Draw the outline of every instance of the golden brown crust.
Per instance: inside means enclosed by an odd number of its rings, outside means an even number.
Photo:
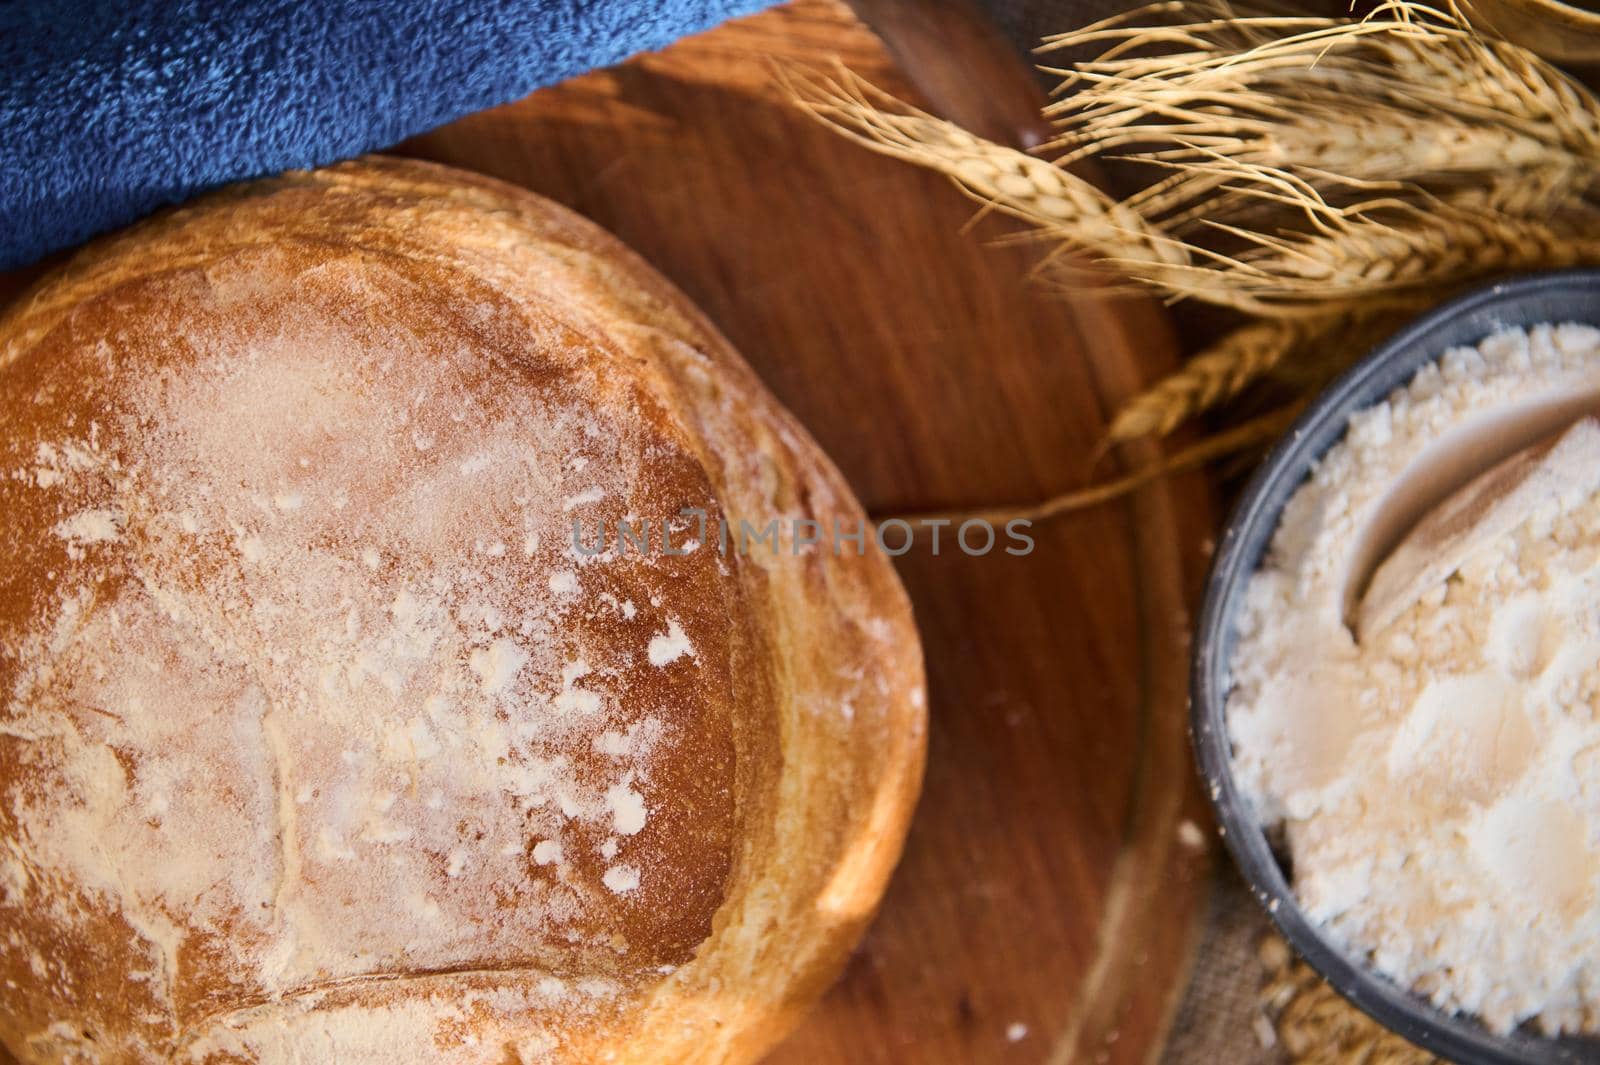
[[[499,182],[426,164],[370,160],[232,189],[89,248],[0,320],[0,507],[9,517],[0,557],[0,928],[0,1042],[24,1061],[743,1061],[771,1046],[830,980],[884,890],[920,783],[925,728],[920,653],[904,593],[882,554],[737,547],[739,523],[859,527],[864,518],[836,470],[683,295],[612,238],[562,209]],[[589,556],[566,535],[574,515],[590,529],[677,518],[678,551]],[[736,536],[729,552],[713,549],[719,515]]]

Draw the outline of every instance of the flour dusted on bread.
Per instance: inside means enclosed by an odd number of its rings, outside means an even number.
[[[649,823],[652,750],[670,728],[651,700],[669,691],[639,671],[657,664],[654,629],[679,625],[651,608],[627,620],[598,593],[639,597],[702,566],[666,557],[622,563],[576,555],[562,499],[635,500],[654,445],[578,398],[584,382],[529,381],[485,397],[472,384],[498,369],[455,336],[437,345],[391,321],[392,281],[378,265],[321,267],[334,286],[293,273],[276,290],[262,278],[270,261],[234,275],[213,274],[171,299],[185,311],[163,342],[182,353],[161,369],[111,358],[98,364],[98,386],[125,398],[75,436],[68,425],[11,474],[36,490],[23,504],[70,513],[55,529],[76,550],[22,658],[9,727],[27,734],[59,782],[16,810],[37,858],[75,882],[121,900],[124,916],[162,949],[161,972],[181,969],[170,909],[217,928],[245,915],[273,949],[238,963],[272,992],[367,971],[375,964],[438,968],[457,962],[465,941],[492,955],[499,938],[567,936],[604,953],[621,955],[627,945],[582,927],[612,891],[563,856],[547,873],[527,860],[530,838],[552,841],[564,855],[595,854],[610,839],[623,859]],[[248,298],[261,312],[260,331],[219,323],[210,308]],[[346,333],[325,326],[359,290],[364,322]],[[596,752],[588,738],[632,729],[640,742]],[[204,703],[224,726],[199,727],[174,702]],[[546,594],[555,574],[569,574],[571,595]],[[678,788],[654,804],[667,809],[690,798]],[[107,751],[127,765],[110,772]],[[92,602],[111,583],[123,590]]]
[[[0,506],[14,516],[0,567],[0,1037],[23,1061],[552,1061],[745,1060],[793,1022],[789,998],[817,993],[882,890],[914,795],[922,743],[919,658],[904,599],[884,560],[577,550],[572,522],[674,521],[685,507],[716,513],[853,512],[842,483],[681,298],[599,233],[540,201],[432,167],[386,162],[284,180],[187,213],[87,259],[0,326]],[[815,901],[828,890],[866,902],[832,914]],[[853,715],[816,716],[818,702],[851,706]]]

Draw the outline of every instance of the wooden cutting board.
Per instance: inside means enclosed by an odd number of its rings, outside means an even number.
[[[802,0],[453,124],[402,146],[402,152],[491,173],[582,211],[635,247],[699,303],[834,457],[873,514],[1035,499],[1084,483],[1088,458],[1116,401],[1172,364],[1173,340],[1165,318],[1146,302],[1047,298],[1024,280],[1034,251],[982,246],[986,227],[962,234],[974,210],[940,178],[873,155],[826,131],[785,103],[771,81],[771,62],[844,63],[883,87],[912,95],[880,41],[833,0]],[[1145,1062],[1155,1059],[1185,976],[1205,893],[1207,854],[1180,825],[1205,823],[1185,735],[1186,622],[1212,521],[1203,484],[1192,479],[1153,486],[1128,501],[1038,525],[1032,555],[972,557],[920,547],[900,560],[925,642],[932,701],[927,785],[903,860],[876,922],[837,986],[772,1060],[785,1065]],[[963,35],[939,42],[918,22],[921,44],[960,76]],[[23,278],[0,278],[0,299]]]
[[[490,173],[557,199],[616,233],[690,293],[830,452],[873,513],[1039,498],[1080,484],[1113,402],[1172,363],[1173,341],[1165,319],[1148,302],[1046,298],[1023,277],[1036,251],[984,246],[979,233],[961,233],[974,208],[940,178],[876,156],[825,130],[787,104],[772,83],[772,62],[823,65],[836,57],[881,86],[911,93],[880,42],[836,2],[801,0],[443,128],[404,146],[404,152]],[[1035,530],[1037,549],[1025,559],[918,550],[900,560],[925,641],[932,698],[929,775],[908,848],[877,921],[838,986],[773,1060],[784,1063],[1149,1062],[1185,976],[1205,888],[1205,854],[1179,839],[1182,820],[1204,825],[1187,751],[1185,613],[1201,564],[1198,545],[1212,527],[1203,486],[1193,481],[1156,486],[1130,502],[1059,519]],[[965,48],[965,34],[931,48]]]

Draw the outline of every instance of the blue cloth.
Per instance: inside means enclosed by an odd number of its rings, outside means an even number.
[[[523,96],[538,87],[624,58],[767,5],[764,0],[0,0],[0,268],[12,268],[221,183],[330,162],[386,146],[467,113]]]

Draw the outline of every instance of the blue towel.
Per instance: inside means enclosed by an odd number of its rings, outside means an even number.
[[[389,145],[470,112],[520,97],[538,87],[619,60],[767,5],[758,0],[0,0],[0,269],[15,267],[221,183],[326,163]]]

